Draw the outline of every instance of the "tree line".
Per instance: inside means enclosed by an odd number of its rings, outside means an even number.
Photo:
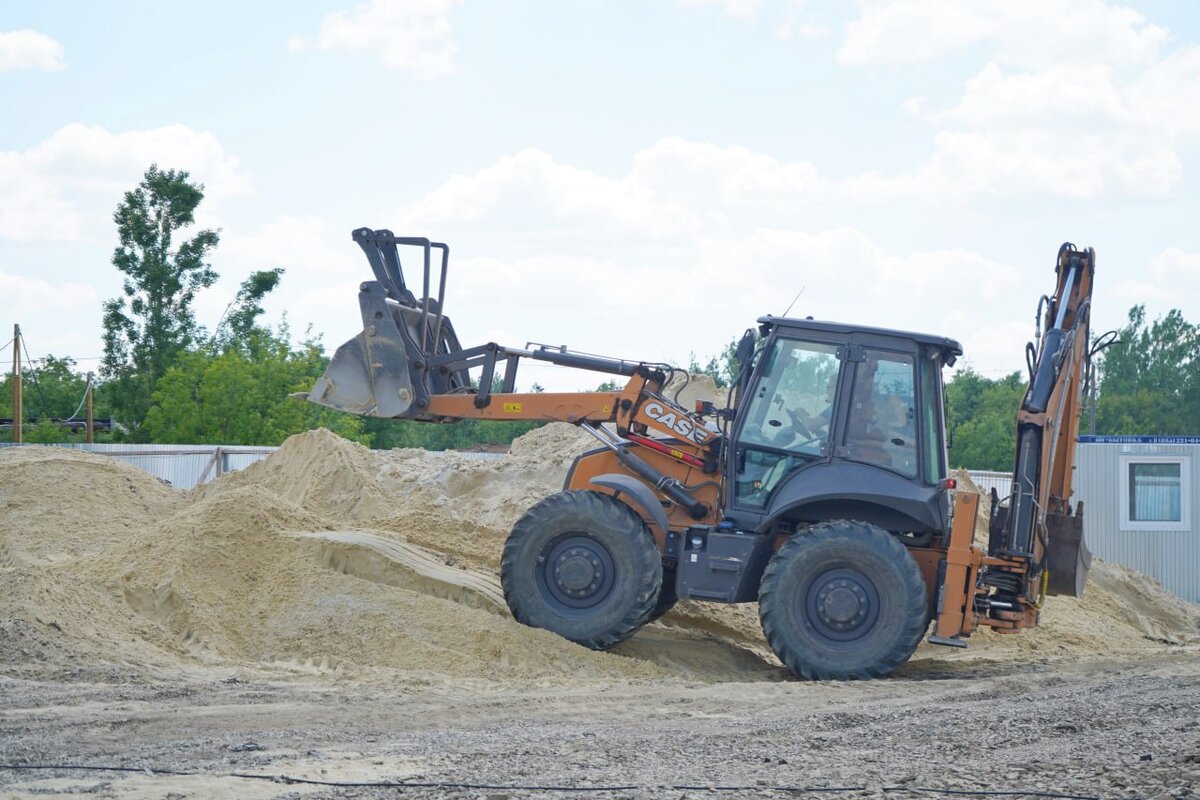
[[[330,361],[319,338],[310,336],[295,344],[286,319],[275,328],[260,323],[263,300],[285,280],[286,268],[274,266],[250,273],[212,332],[197,323],[192,307],[196,294],[219,279],[208,260],[221,241],[219,230],[192,230],[204,188],[184,172],[151,166],[138,186],[124,195],[113,216],[118,241],[111,263],[123,276],[122,293],[103,305],[103,355],[95,396],[95,416],[113,418],[119,427],[96,440],[164,443],[276,445],[292,434],[320,427],[376,448],[417,447],[432,450],[506,444],[538,423],[469,420],[447,425],[358,417],[290,398],[289,393],[307,391]],[[1095,359],[1095,402],[1086,411],[1081,430],[1107,434],[1200,435],[1200,331],[1176,309],[1152,321],[1140,305],[1132,307],[1115,343]],[[1015,417],[1027,380],[1019,371],[991,380],[968,367],[958,371],[946,384],[947,420],[951,466],[1005,471],[1013,466]],[[72,358],[49,355],[26,369],[25,414],[42,422],[25,428],[24,439],[31,442],[75,441],[82,437],[49,420],[71,416],[83,395],[86,379]],[[692,354],[688,369],[711,376],[720,388],[729,386],[735,373],[734,340],[721,353],[702,362]],[[12,377],[7,373],[0,383],[0,418],[12,416]],[[620,388],[608,381],[599,390]],[[10,431],[1,431],[0,440],[10,440]]]

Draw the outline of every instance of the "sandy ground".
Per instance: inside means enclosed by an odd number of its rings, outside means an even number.
[[[1191,798],[1200,784],[1200,662],[1194,652],[1138,661],[982,667],[970,670],[946,670],[867,683],[809,683],[785,681],[700,685],[668,681],[626,685],[582,684],[562,687],[475,685],[411,690],[297,681],[271,682],[202,676],[131,683],[0,680],[0,760],[8,764],[89,764],[188,771],[197,775],[0,770],[0,797],[273,798],[296,797],[577,797],[596,785],[632,788],[586,793],[589,797],[797,796],[771,787],[864,787],[858,790],[813,796],[935,797],[917,788],[1052,792],[1091,797]],[[316,786],[227,777],[231,772],[341,782],[399,782],[577,787],[565,792],[510,788]],[[741,786],[739,791],[715,792],[664,787]]]
[[[124,464],[73,450],[30,448],[0,451],[0,766],[0,797],[86,796],[147,798],[408,796],[501,797],[554,796],[701,797],[724,785],[723,796],[796,795],[775,787],[856,787],[849,796],[935,796],[918,790],[1037,791],[1108,797],[1193,797],[1200,767],[1200,608],[1171,596],[1149,579],[1116,565],[1096,563],[1084,599],[1049,598],[1039,627],[1015,637],[979,632],[965,651],[924,645],[893,678],[866,684],[792,681],[763,641],[755,607],[685,603],[610,652],[596,653],[513,621],[504,604],[495,572],[504,537],[524,509],[559,488],[568,463],[591,441],[570,426],[547,426],[517,441],[508,457],[490,462],[412,450],[375,454],[321,430],[293,438],[268,460],[183,494]],[[332,782],[410,782],[408,786],[327,786],[230,777],[234,772]],[[133,772],[28,769],[63,764],[125,767]]]

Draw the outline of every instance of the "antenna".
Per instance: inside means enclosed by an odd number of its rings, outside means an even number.
[[[807,286],[802,286],[793,299],[789,305],[785,310],[781,316],[786,317],[805,290]]]

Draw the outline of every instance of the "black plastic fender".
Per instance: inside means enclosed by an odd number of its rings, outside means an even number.
[[[661,504],[647,485],[637,479],[627,475],[610,473],[601,475],[591,479],[590,483],[615,490],[628,496],[636,510],[643,512],[643,516],[649,517],[660,528],[665,536],[669,532],[666,514]]]

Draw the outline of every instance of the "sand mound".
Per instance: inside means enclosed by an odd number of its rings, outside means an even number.
[[[140,469],[104,457],[71,449],[51,447],[24,447],[0,449],[0,564],[17,559],[25,563],[44,562],[83,553],[97,552],[125,538],[129,532],[145,525],[145,519],[171,512],[179,502],[178,493]]]
[[[512,442],[509,452],[512,457],[528,461],[553,460],[568,466],[575,457],[589,449],[600,446],[599,442],[590,434],[576,426],[558,422],[544,425],[518,437]]]
[[[351,675],[373,672],[401,675],[411,679],[470,678],[540,679],[571,674],[606,678],[659,677],[651,666],[612,655],[592,653],[548,634],[521,626],[508,617],[494,585],[473,574],[440,567],[432,557],[381,536],[358,532],[328,532],[297,506],[272,494],[243,487],[223,492],[165,523],[155,536],[131,544],[88,568],[97,577],[115,574],[129,606],[160,629],[156,643],[181,655],[216,662],[324,668]]]
[[[363,519],[387,513],[390,498],[372,478],[376,462],[370,450],[324,429],[319,429],[289,438],[281,449],[268,458],[254,463],[244,470],[225,474],[212,482],[196,488],[195,493],[201,497],[208,497],[239,487],[251,486],[265,488],[305,509],[317,511],[325,516],[353,519]]]
[[[701,400],[711,402],[718,408],[727,407],[728,397],[727,390],[717,387],[713,378],[705,374],[680,372],[672,376],[663,389],[662,395],[688,410],[694,409],[696,401]]]
[[[551,634],[515,624],[506,609],[496,575],[502,545],[514,521],[538,499],[559,490],[571,460],[594,442],[572,425],[546,425],[516,440],[509,455],[491,461],[415,450],[375,453],[321,430],[293,437],[267,460],[184,495],[131,468],[97,456],[47,447],[0,451],[0,669],[13,675],[53,667],[66,674],[102,674],[105,669],[143,670],[234,669],[408,682],[654,680],[677,676],[699,680],[775,680],[784,676],[758,629],[757,607],[685,603],[610,653],[594,653]],[[967,652],[923,646],[909,671],[991,661],[1016,664],[1049,659],[1149,653],[1200,641],[1200,608],[1178,600],[1145,577],[1123,568],[1097,562],[1084,599],[1049,598],[1040,627],[1016,637],[979,631]]]

